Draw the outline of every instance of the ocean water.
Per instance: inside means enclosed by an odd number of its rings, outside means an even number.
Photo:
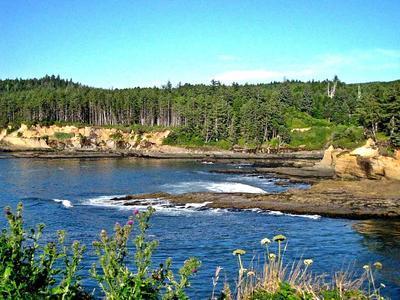
[[[167,202],[156,199],[148,199],[136,206],[144,210],[149,204],[157,209],[151,223],[150,237],[159,240],[160,244],[153,258],[156,264],[171,256],[177,269],[189,256],[196,256],[203,262],[188,293],[195,299],[208,299],[212,289],[212,277],[217,266],[223,267],[219,289],[225,278],[234,279],[237,264],[231,252],[237,248],[246,249],[245,260],[247,264],[263,255],[260,243],[261,238],[282,234],[288,236],[287,262],[298,259],[313,258],[312,272],[319,274],[330,274],[338,270],[349,270],[360,273],[364,264],[380,261],[384,267],[377,275],[377,281],[385,284],[384,294],[394,299],[400,299],[400,221],[367,220],[361,221],[327,218],[314,215],[292,215],[279,212],[264,212],[259,210],[235,211],[216,209],[205,209],[205,203],[174,206]],[[232,165],[208,164],[192,161],[130,159],[70,160],[16,159],[3,156],[0,160],[0,206],[10,205],[14,207],[21,200],[24,205],[27,225],[46,223],[45,239],[53,239],[57,229],[67,229],[69,241],[80,240],[88,247],[82,273],[85,287],[100,296],[97,286],[89,277],[88,270],[95,259],[91,245],[103,228],[110,232],[116,222],[124,223],[132,213],[132,207],[123,207],[120,202],[110,201],[112,197],[133,194],[164,192],[176,194],[196,191],[261,193],[283,191],[288,188],[275,185],[276,178],[212,173],[212,169],[233,168],[246,168],[248,165]],[[6,224],[3,217],[0,222],[2,227]],[[304,185],[297,185],[301,188],[308,188]]]

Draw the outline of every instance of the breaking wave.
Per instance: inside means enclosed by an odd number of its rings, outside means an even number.
[[[181,214],[198,212],[219,213],[232,213],[244,211],[277,216],[286,216],[306,218],[316,220],[320,219],[322,217],[318,215],[297,214],[285,213],[278,211],[263,210],[258,208],[248,209],[241,210],[241,209],[218,208],[214,208],[207,206],[213,203],[208,201],[200,203],[188,203],[180,205],[172,203],[168,200],[157,198],[151,198],[127,200],[111,200],[114,198],[122,197],[125,195],[115,195],[113,196],[103,196],[87,199],[83,203],[83,205],[87,205],[105,207],[110,207],[118,209],[129,210],[134,209],[145,210],[148,206],[152,206],[158,212],[170,214]]]
[[[194,192],[205,191],[209,192],[230,193],[266,193],[266,191],[258,187],[242,183],[236,182],[217,182],[201,181],[196,182],[183,182],[175,184],[169,184],[164,186],[169,192],[179,194],[179,193]]]
[[[71,201],[63,199],[51,199],[54,201],[58,203],[60,203],[66,208],[71,208],[73,207],[73,203],[72,205]]]
[[[218,212],[222,212],[222,210],[216,210],[206,207],[213,202],[193,203],[188,203],[180,205],[171,203],[167,200],[158,198],[150,198],[127,200],[111,200],[114,198],[122,197],[125,195],[115,195],[113,196],[102,196],[94,198],[87,199],[83,201],[82,205],[87,205],[103,207],[110,207],[118,209],[126,210],[130,210],[134,208],[140,210],[144,210],[151,205],[157,212],[168,213],[183,213],[201,211]]]

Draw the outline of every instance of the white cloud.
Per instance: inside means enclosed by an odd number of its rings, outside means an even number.
[[[225,83],[229,83],[236,82],[243,83],[247,82],[252,83],[274,81],[281,81],[285,77],[289,79],[309,80],[313,79],[320,80],[333,77],[335,74],[348,81],[356,81],[360,78],[368,71],[382,71],[396,69],[400,69],[400,51],[391,49],[369,49],[371,50],[353,51],[343,54],[332,53],[317,56],[310,60],[309,64],[300,63],[294,66],[289,66],[285,68],[279,69],[270,68],[230,70],[217,74],[212,78]]]

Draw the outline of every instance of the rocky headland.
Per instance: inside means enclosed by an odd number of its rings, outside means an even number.
[[[297,214],[315,214],[324,216],[355,219],[385,218],[400,219],[400,154],[398,150],[393,157],[382,156],[370,139],[364,146],[351,151],[329,148],[325,151],[323,159],[316,163],[306,159],[285,159],[281,165],[275,160],[267,159],[255,162],[251,167],[243,169],[229,169],[213,170],[213,172],[254,175],[259,176],[271,176],[286,179],[276,184],[289,185],[294,182],[302,182],[311,184],[310,189],[290,189],[282,193],[267,193],[259,194],[237,193],[217,193],[203,192],[172,195],[163,193],[142,195],[129,195],[125,197],[112,199],[118,201],[125,201],[124,205],[137,205],[137,201],[148,199],[156,199],[165,200],[176,205],[183,205],[191,203],[206,203],[206,207],[215,208],[242,209],[257,209]]]
[[[351,181],[325,180],[314,185],[309,189],[304,190],[296,189],[292,189],[282,193],[248,194],[250,193],[212,193],[208,192],[188,193],[177,195],[172,195],[164,193],[137,195],[130,195],[112,199],[116,201],[125,201],[123,205],[132,206],[138,205],[140,200],[151,199],[167,200],[175,205],[184,205],[190,203],[206,203],[206,207],[215,208],[240,209],[253,209],[257,208],[263,210],[278,211],[295,214],[315,214],[324,216],[355,219],[384,218],[400,218],[400,181],[383,181],[363,180],[355,182]]]

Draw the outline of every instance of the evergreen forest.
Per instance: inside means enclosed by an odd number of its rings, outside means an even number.
[[[336,135],[336,140],[345,137],[351,140],[370,137],[376,140],[382,139],[392,146],[400,147],[400,81],[347,84],[343,82],[336,76],[331,80],[302,82],[294,80],[261,84],[225,85],[213,79],[210,84],[180,84],[173,86],[169,81],[161,87],[145,88],[107,89],[91,87],[55,76],[46,76],[39,79],[10,79],[0,80],[0,127],[23,122],[30,124],[76,124],[96,126],[119,126],[124,127],[141,126],[147,128],[174,128],[173,133],[168,139],[170,144],[207,144],[220,143],[220,145],[253,145],[258,146],[272,142],[296,145],[296,134],[292,134],[294,128],[311,127],[320,129],[312,134],[319,136],[327,133],[322,128],[343,128]]]

